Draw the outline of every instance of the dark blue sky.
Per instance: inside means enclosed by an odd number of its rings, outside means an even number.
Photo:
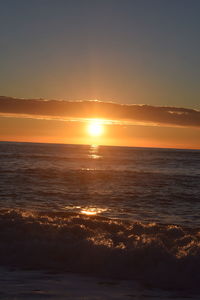
[[[0,95],[31,98],[35,97],[54,98],[70,100],[83,99],[95,99],[125,103],[142,103],[156,105],[168,105],[200,108],[200,86],[199,82],[200,74],[200,16],[200,0],[83,0],[0,0]]]

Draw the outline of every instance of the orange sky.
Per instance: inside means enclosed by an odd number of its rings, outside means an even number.
[[[199,19],[200,1],[160,1],[156,0],[130,1],[103,0],[99,1],[43,1],[39,0],[29,1],[1,1],[0,18],[1,50],[0,87],[1,94],[9,97],[0,96],[0,140],[40,142],[97,144],[157,147],[200,148],[200,94],[199,81],[200,59]],[[103,118],[116,121],[115,124],[105,125],[105,131],[101,138],[90,137],[85,128],[85,118]],[[102,101],[88,101],[95,98]],[[18,99],[22,97],[32,99]],[[60,101],[54,99],[65,99]]]
[[[0,117],[0,141],[16,141],[33,142],[56,143],[83,144],[92,144],[111,145],[124,146],[147,147],[187,148],[200,149],[200,129],[191,127],[186,128],[184,127],[151,126],[116,124],[105,124],[102,136],[98,137],[94,137],[90,136],[87,129],[88,125],[87,122],[74,121],[45,120],[26,118]]]
[[[124,146],[147,147],[186,148],[200,149],[200,111],[194,109],[181,107],[120,104],[112,102],[92,101],[74,101],[34,99],[20,99],[0,96],[0,141],[15,141],[34,142],[57,143],[82,144],[94,144]],[[104,129],[102,135],[98,137],[91,136],[88,131],[88,122],[92,119],[100,119]]]

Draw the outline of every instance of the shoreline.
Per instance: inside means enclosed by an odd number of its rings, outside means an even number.
[[[92,300],[112,300],[117,299],[121,300],[136,299],[156,299],[160,300],[177,299],[175,300],[189,299],[198,300],[200,296],[183,291],[164,290],[146,287],[133,280],[115,280],[98,277],[94,277],[72,273],[52,273],[41,271],[27,271],[0,267],[0,299],[10,300],[13,299],[17,300],[26,299],[32,300],[33,299],[56,299],[60,300],[69,299],[79,300],[83,299]]]

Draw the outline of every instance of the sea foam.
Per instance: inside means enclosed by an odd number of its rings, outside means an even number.
[[[198,289],[200,277],[200,233],[199,229],[185,227],[167,224],[130,222],[117,219],[112,219],[96,216],[89,216],[80,214],[59,212],[47,213],[49,212],[40,213],[18,210],[11,210],[5,209],[0,211],[0,261],[1,265],[10,266],[24,269],[39,269],[66,272],[73,272],[84,273],[122,279],[135,279],[149,285],[165,288]]]

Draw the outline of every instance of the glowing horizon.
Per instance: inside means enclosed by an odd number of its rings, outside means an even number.
[[[179,148],[200,149],[200,111],[186,108],[166,107],[159,107],[143,105],[128,105],[124,104],[95,101],[72,101],[20,99],[5,97],[0,97],[0,140],[14,141],[55,143],[78,144],[89,144],[142,147]]]

